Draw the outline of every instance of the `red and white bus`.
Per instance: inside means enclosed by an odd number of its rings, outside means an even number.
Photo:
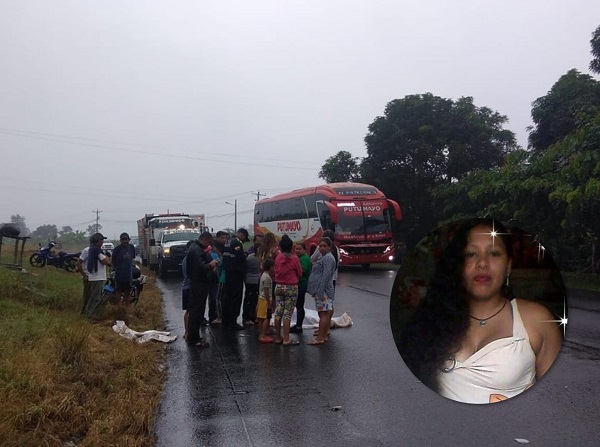
[[[402,214],[398,203],[385,197],[383,193],[374,186],[358,183],[332,183],[314,187],[304,188],[257,201],[254,212],[254,234],[264,234],[271,231],[278,239],[285,233],[295,242],[304,241],[310,254],[317,247],[324,230],[330,229],[334,231],[336,244],[339,248],[340,262],[344,265],[362,265],[367,268],[371,263],[383,263],[392,262],[394,257],[394,243],[392,229],[395,221],[401,220]]]

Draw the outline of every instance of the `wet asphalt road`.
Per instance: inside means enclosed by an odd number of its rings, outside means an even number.
[[[157,446],[322,446],[334,444],[345,446],[419,446],[423,445],[476,446],[519,446],[515,439],[528,439],[530,446],[598,446],[600,413],[600,296],[569,291],[569,326],[561,354],[544,379],[522,395],[503,403],[479,406],[456,403],[439,396],[418,382],[404,365],[395,347],[389,324],[389,297],[396,271],[348,269],[340,272],[336,294],[336,317],[347,312],[354,322],[352,327],[332,330],[330,343],[318,347],[306,345],[312,331],[305,331],[299,338],[303,344],[291,347],[258,344],[255,328],[234,332],[223,331],[218,325],[204,329],[210,348],[188,348],[181,338],[169,346],[168,377],[156,426]],[[163,289],[168,329],[181,336],[183,331],[179,278],[175,277],[157,283]],[[307,308],[314,309],[314,303],[307,296]]]

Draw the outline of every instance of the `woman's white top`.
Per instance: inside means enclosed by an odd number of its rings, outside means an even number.
[[[474,353],[464,361],[452,361],[448,366],[449,372],[439,372],[440,395],[454,400],[467,403],[481,404],[501,401],[521,393],[535,382],[535,364],[536,358],[532,349],[515,300],[513,298],[511,305],[513,320],[513,336],[494,340]]]

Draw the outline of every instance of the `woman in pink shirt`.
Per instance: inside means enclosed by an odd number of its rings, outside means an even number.
[[[293,243],[289,236],[284,234],[279,242],[281,253],[276,256],[275,263],[275,294],[276,304],[274,321],[275,331],[274,343],[280,343],[287,346],[300,344],[297,340],[291,340],[289,336],[291,320],[298,296],[298,284],[302,274],[302,268],[298,257],[292,253]],[[281,336],[281,321],[283,318],[283,339]]]

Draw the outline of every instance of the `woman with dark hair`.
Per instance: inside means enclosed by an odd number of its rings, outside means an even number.
[[[307,343],[311,345],[323,345],[328,339],[328,331],[329,331],[335,296],[334,277],[337,266],[337,263],[332,253],[333,241],[327,237],[322,237],[319,243],[318,248],[322,256],[315,263],[312,268],[307,285],[307,292],[313,296],[315,300],[315,305],[319,318],[319,325],[313,340]]]
[[[274,320],[275,334],[274,343],[280,343],[287,346],[300,344],[297,340],[290,339],[290,332],[291,320],[298,296],[298,286],[300,278],[302,275],[302,268],[298,257],[292,253],[293,243],[287,234],[284,234],[279,242],[281,253],[276,256],[275,263],[275,295],[276,303]],[[281,337],[281,333],[282,319],[283,321],[283,337]]]
[[[490,403],[508,399],[524,391],[547,372],[560,350],[562,338],[552,314],[541,304],[513,297],[509,285],[512,262],[512,242],[509,232],[497,221],[486,219],[471,219],[460,223],[436,264],[435,272],[426,294],[407,323],[398,344],[400,354],[409,368],[424,384],[448,398],[466,403]]]
[[[275,260],[280,251],[277,241],[274,234],[268,231],[263,237],[261,244],[257,247],[256,251],[256,255],[258,259],[259,263],[261,267],[267,259]]]
[[[296,324],[290,328],[290,333],[302,333],[303,329],[302,327],[305,316],[305,310],[304,306],[305,302],[305,296],[307,291],[308,279],[310,275],[312,264],[311,260],[306,251],[306,244],[303,242],[297,242],[294,246],[295,253],[298,257],[302,268],[302,275],[299,281],[298,290],[298,298],[296,304]]]

